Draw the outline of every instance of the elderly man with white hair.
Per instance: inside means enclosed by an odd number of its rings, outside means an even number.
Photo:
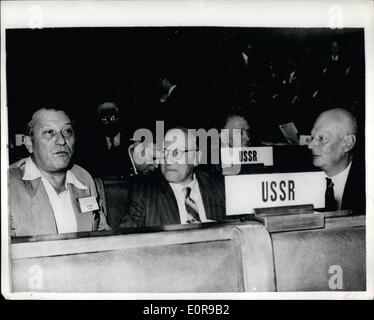
[[[326,204],[326,210],[332,211],[337,210],[351,209],[356,213],[361,214],[365,214],[365,172],[364,165],[360,165],[359,161],[354,157],[353,152],[357,138],[357,125],[355,117],[347,110],[339,108],[334,108],[321,113],[317,119],[311,132],[312,140],[309,145],[313,158],[313,165],[323,170],[326,175],[326,192],[325,196]]]

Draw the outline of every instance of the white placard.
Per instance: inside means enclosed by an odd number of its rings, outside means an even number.
[[[90,197],[86,197],[80,198],[78,199],[80,206],[82,214],[83,213],[92,211],[99,210],[99,207],[95,196],[88,196]]]
[[[263,164],[266,166],[273,166],[273,147],[255,147],[239,148],[241,147],[235,148],[221,148],[221,152],[222,168],[230,167],[234,165],[241,164]]]
[[[235,215],[253,213],[253,209],[258,208],[263,208],[309,204],[313,204],[315,208],[323,208],[326,204],[324,199],[326,184],[324,172],[316,172],[281,173],[277,174],[259,174],[231,176],[225,176],[226,202],[226,215]]]
[[[299,140],[299,145],[309,145],[309,144],[312,140],[311,136],[309,135],[300,135]]]
[[[15,137],[15,144],[16,146],[20,146],[24,144],[24,136],[26,135],[22,134],[16,134]]]

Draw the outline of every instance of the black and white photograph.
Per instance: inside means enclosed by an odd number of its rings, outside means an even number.
[[[141,299],[373,299],[373,172],[370,160],[373,155],[373,97],[374,3],[370,1],[313,2],[309,1],[140,1],[41,1],[6,1],[1,3],[1,261],[2,295],[10,299]],[[194,306],[193,314],[230,314],[223,304]],[[191,310],[163,309],[151,305],[143,314],[186,313]]]

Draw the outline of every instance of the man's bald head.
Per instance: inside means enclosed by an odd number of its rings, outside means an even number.
[[[347,110],[339,108],[334,108],[321,113],[317,119],[311,132],[312,140],[308,148],[312,150],[313,160],[313,164],[325,171],[328,176],[333,176],[341,172],[348,166],[352,159],[352,151],[356,142],[357,126],[355,117]]]
[[[315,123],[316,124],[319,122],[325,124],[329,123],[335,125],[337,131],[341,137],[351,134],[356,135],[357,133],[357,123],[355,118],[348,110],[340,108],[334,108],[321,113],[317,119]]]

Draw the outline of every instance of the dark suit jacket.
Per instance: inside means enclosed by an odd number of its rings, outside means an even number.
[[[195,114],[194,111],[196,111],[193,101],[192,94],[187,88],[181,85],[177,85],[172,91],[170,95],[166,101],[159,104],[157,111],[157,116],[158,120],[165,120],[167,126],[170,122],[172,123],[177,122],[177,123],[181,122],[185,123],[186,122],[191,122],[188,116],[186,120],[186,112],[183,111],[187,109],[189,114]],[[193,119],[196,121],[196,117],[194,115]]]
[[[163,177],[159,171],[151,175],[140,177],[133,185],[130,192],[130,196],[128,212],[120,224],[120,228],[151,226],[159,226],[171,224],[181,224],[176,198],[169,184]],[[196,174],[207,218],[216,221],[225,219],[225,199],[224,182],[222,177],[196,170]]]
[[[362,215],[366,213],[366,203],[365,180],[365,166],[364,162],[353,159],[351,167],[347,179],[347,181],[344,189],[341,208],[342,210],[349,209],[353,210],[353,213]]]
[[[91,139],[93,144],[87,152],[85,161],[81,164],[95,177],[107,177],[128,176],[132,173],[131,168],[131,162],[128,153],[128,148],[131,144],[128,135],[125,131],[121,131],[120,145],[109,150],[108,149],[105,135],[100,131],[92,134],[96,138]]]

